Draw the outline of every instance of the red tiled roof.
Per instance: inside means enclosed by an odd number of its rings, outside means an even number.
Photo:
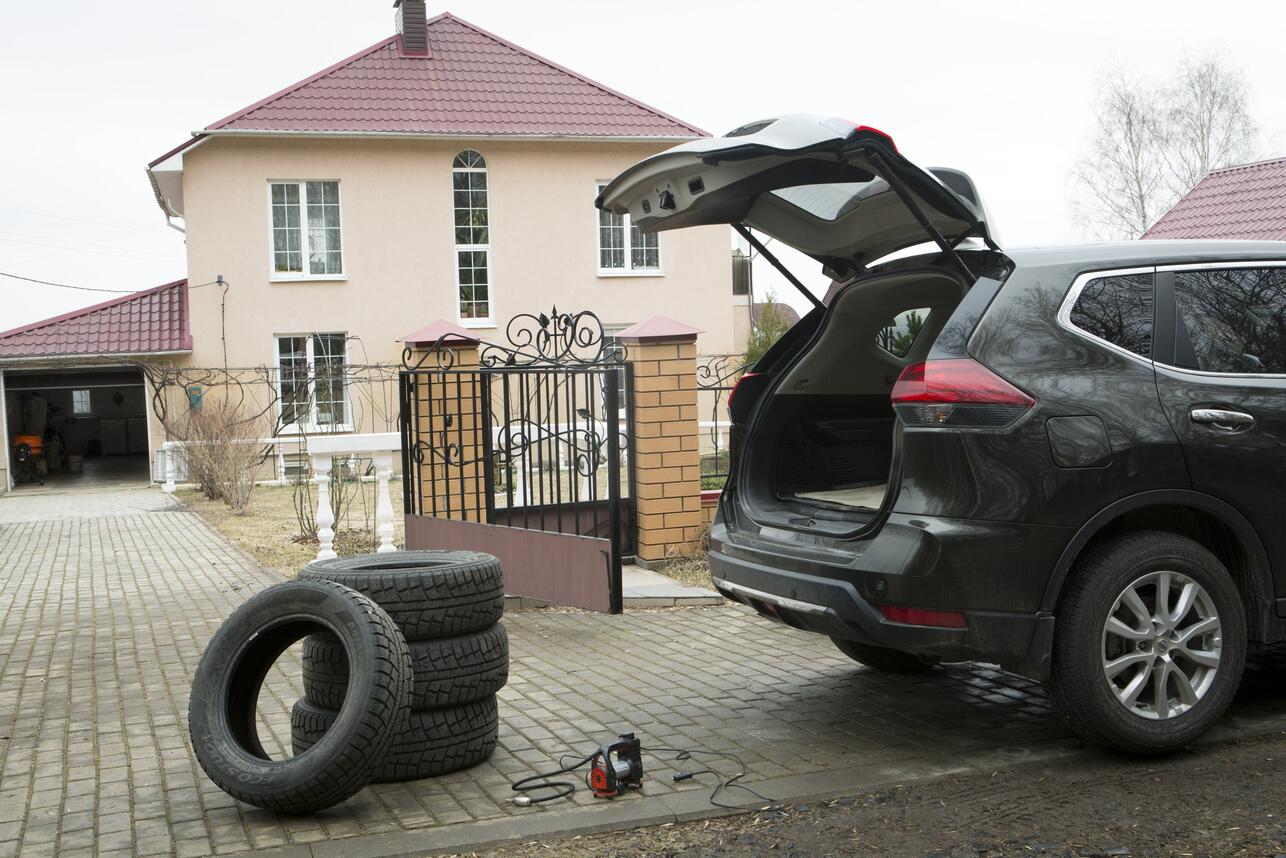
[[[1286,158],[1213,170],[1143,235],[1143,239],[1211,239],[1286,240]]]
[[[689,137],[706,135],[700,129],[595,82],[447,13],[428,20],[429,57],[402,55],[399,36],[391,37],[255,104],[210,125],[206,130],[254,130],[309,132],[372,132],[446,134]]]
[[[0,358],[33,357],[55,357],[106,354],[138,354],[192,350],[187,281],[180,280],[0,333]]]

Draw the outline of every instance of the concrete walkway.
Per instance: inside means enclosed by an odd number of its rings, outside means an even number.
[[[627,608],[682,607],[721,605],[726,601],[712,589],[687,586],[661,573],[632,564],[622,567],[623,606]]]
[[[532,770],[549,768],[567,749],[583,754],[607,736],[633,727],[650,747],[705,749],[739,755],[755,788],[778,800],[841,794],[887,783],[1090,753],[1068,737],[1037,686],[985,666],[951,666],[909,679],[868,673],[840,655],[827,640],[764,621],[737,607],[631,611],[617,617],[574,612],[527,612],[506,617],[513,649],[512,682],[501,694],[501,744],[491,761],[466,772],[422,782],[371,787],[337,808],[314,816],[282,817],[238,804],[207,781],[192,757],[185,726],[188,685],[204,646],[223,618],[251,593],[278,581],[170,498],[146,489],[0,497],[0,855],[207,855],[267,850],[290,856],[415,854],[469,850],[483,844],[614,826],[668,821],[711,812],[709,775],[675,785],[670,775],[697,764],[672,761],[672,753],[650,753],[644,791],[613,802],[595,801],[582,789],[571,800],[523,810],[510,804],[510,782]],[[1234,712],[1214,738],[1286,729],[1286,658],[1263,660],[1248,677]],[[288,740],[287,707],[299,693],[297,650],[284,656],[268,679],[259,710],[269,752],[284,753]],[[698,758],[717,770],[736,770],[727,760]],[[726,798],[757,805],[756,799],[731,792]]]

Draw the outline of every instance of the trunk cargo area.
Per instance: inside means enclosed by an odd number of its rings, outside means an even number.
[[[830,531],[859,528],[877,514],[889,493],[890,475],[896,473],[897,424],[889,396],[904,367],[923,361],[966,290],[957,276],[932,268],[886,273],[855,281],[838,292],[810,343],[784,369],[756,414],[747,436],[742,461],[755,464],[743,469],[738,484],[740,497],[756,521],[765,524]]]

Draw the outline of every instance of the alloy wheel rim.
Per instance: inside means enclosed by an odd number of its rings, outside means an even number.
[[[1179,716],[1195,707],[1211,688],[1219,669],[1222,650],[1222,624],[1210,595],[1199,583],[1179,572],[1164,570],[1147,573],[1126,586],[1116,599],[1104,622],[1101,647],[1102,668],[1109,688],[1118,702],[1134,715],[1151,720],[1165,720]]]

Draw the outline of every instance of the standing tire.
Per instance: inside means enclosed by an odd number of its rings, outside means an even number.
[[[1050,690],[1055,702],[1073,729],[1090,740],[1131,753],[1152,754],[1172,752],[1196,740],[1227,710],[1240,683],[1248,646],[1243,600],[1227,569],[1209,550],[1190,539],[1162,531],[1142,531],[1119,536],[1093,549],[1074,570],[1057,609]]]
[[[504,607],[504,586],[501,565],[495,557],[480,552],[423,550],[374,554],[315,561],[301,571],[299,579],[335,581],[363,593],[380,605],[398,625],[409,642],[457,636],[488,629],[501,618]]]
[[[507,683],[509,664],[509,645],[504,625],[498,624],[487,630],[457,637],[409,642],[415,679],[411,706],[416,710],[450,707],[478,701],[494,694]],[[339,710],[345,697],[349,678],[348,664],[343,646],[333,636],[315,635],[305,639],[302,658],[304,691],[308,701],[323,709]]]
[[[223,623],[206,648],[195,675],[189,704],[189,733],[196,758],[212,781],[231,796],[257,807],[291,813],[321,810],[343,801],[361,789],[382,763],[409,718],[412,683],[411,657],[405,639],[391,618],[368,598],[344,586],[325,581],[297,581],[278,584],[250,598]],[[262,682],[278,657],[301,637],[323,632],[333,635],[353,667],[353,678],[345,704],[332,718],[333,730],[303,753],[286,760],[272,760],[264,750],[258,734],[256,707]]]
[[[405,725],[395,736],[385,758],[372,772],[370,781],[382,783],[410,781],[447,774],[479,764],[491,756],[497,744],[498,730],[498,711],[496,698],[491,696],[483,700],[448,709],[413,711]],[[306,699],[299,699],[292,709],[292,744],[296,754],[304,753],[327,738],[337,715],[336,711],[315,706]]]
[[[897,650],[836,638],[831,639],[839,650],[852,659],[875,670],[888,673],[919,673],[932,669],[934,662],[924,660],[919,656]]]

